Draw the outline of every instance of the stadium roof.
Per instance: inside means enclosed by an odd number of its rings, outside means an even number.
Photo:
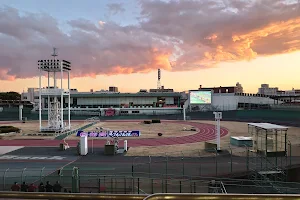
[[[285,130],[289,128],[284,126],[268,123],[248,123],[248,125],[253,126],[267,130],[273,130],[271,129],[281,130]]]
[[[174,92],[162,92],[144,93],[106,93],[88,92],[78,92],[72,93],[71,91],[71,97],[180,97],[181,95],[180,93]]]

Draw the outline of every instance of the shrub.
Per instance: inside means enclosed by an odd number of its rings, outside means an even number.
[[[161,123],[160,119],[152,119],[152,123]]]
[[[151,121],[144,121],[144,124],[151,124]]]
[[[12,126],[0,126],[0,133],[5,133],[14,132],[18,132],[21,130],[19,128]]]

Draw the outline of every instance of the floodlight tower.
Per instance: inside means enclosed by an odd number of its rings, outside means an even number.
[[[39,75],[39,124],[41,132],[55,132],[69,130],[71,129],[70,116],[70,80],[71,62],[64,60],[56,60],[57,52],[55,47],[52,56],[55,58],[51,60],[38,60],[38,68],[40,72]],[[45,99],[47,99],[42,97],[47,97],[48,111],[48,123],[46,127],[42,127],[42,104],[45,105]],[[64,109],[68,111],[68,126],[64,121],[63,115],[64,107],[64,97],[68,97],[68,109]],[[42,87],[42,73],[47,71],[48,85],[46,88]],[[63,88],[63,84],[64,72],[66,72],[67,76],[68,88],[66,89]],[[57,77],[60,73],[60,84],[61,82],[60,89],[57,85]],[[50,79],[51,73],[53,76],[53,86],[50,85]],[[60,96],[60,100],[58,99]]]

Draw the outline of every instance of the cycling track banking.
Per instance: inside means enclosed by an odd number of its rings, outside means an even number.
[[[176,123],[184,125],[189,125],[194,127],[198,130],[195,134],[184,136],[171,137],[153,138],[128,139],[128,147],[151,146],[174,145],[179,144],[187,144],[191,143],[202,142],[212,140],[216,138],[216,134],[215,125],[202,123],[181,121],[162,121],[162,123]],[[30,139],[21,140],[15,139],[17,140],[0,140],[0,146],[14,146],[35,147],[58,147],[62,140]],[[95,139],[93,140],[89,140],[89,146],[93,145],[93,147],[104,147],[106,140],[104,139]],[[66,140],[66,141],[70,147],[76,147],[78,143],[78,140]],[[221,137],[222,137],[228,134],[228,129],[221,127],[220,132]],[[113,122],[137,122],[141,120],[113,120]],[[0,124],[15,123],[17,122],[0,122]],[[122,142],[120,140],[120,146],[122,146]],[[179,135],[179,133],[173,135]]]

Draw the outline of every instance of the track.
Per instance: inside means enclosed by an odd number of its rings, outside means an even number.
[[[149,146],[158,146],[167,145],[186,144],[191,143],[202,142],[212,140],[216,138],[215,127],[214,125],[202,123],[180,121],[161,121],[167,123],[179,123],[183,125],[189,125],[193,126],[199,130],[199,131],[192,135],[185,136],[158,138],[133,139],[127,139],[130,147]],[[59,140],[33,140],[29,139],[27,140],[0,140],[0,146],[15,146],[36,147],[57,147],[63,141]],[[94,147],[103,147],[107,141],[103,139],[94,140],[89,140],[89,146],[93,144]],[[77,146],[78,140],[67,140],[68,145],[72,147]],[[220,133],[222,137],[228,134],[228,130],[222,127]],[[123,120],[121,121],[113,121],[116,122],[137,122],[137,120]],[[178,133],[173,135],[179,135]],[[110,121],[105,121],[108,122]]]

